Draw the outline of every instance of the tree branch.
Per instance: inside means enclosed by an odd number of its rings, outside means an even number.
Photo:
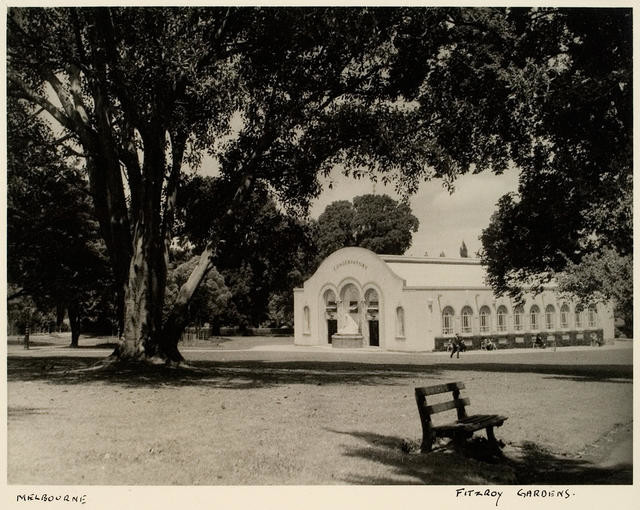
[[[27,294],[27,292],[25,288],[23,288],[18,291],[12,294],[7,296],[7,301],[11,301],[18,298],[23,296]]]
[[[220,48],[219,44],[227,24],[231,11],[231,7],[228,7],[225,13],[225,15],[220,25],[211,39],[210,51],[205,54],[198,62],[196,66],[198,70],[201,70],[211,62],[217,54],[217,52]]]
[[[40,95],[35,91],[11,70],[7,70],[7,77],[10,83],[17,87],[12,94],[15,97],[27,100],[41,107],[46,111],[57,121],[64,127],[69,130],[75,132],[77,127],[75,122],[62,110]]]
[[[81,91],[80,74],[80,70],[78,66],[72,64],[69,69],[70,83],[70,89],[74,107],[73,108],[75,113],[84,125],[88,124],[89,119],[82,95]]]

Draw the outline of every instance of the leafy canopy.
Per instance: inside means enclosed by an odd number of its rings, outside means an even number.
[[[412,236],[418,229],[419,223],[407,203],[397,202],[387,195],[378,195],[369,194],[355,197],[352,203],[348,201],[337,201],[328,205],[323,213],[319,216],[317,226],[317,243],[320,260],[324,258],[337,249],[349,246],[357,246],[366,248],[376,253],[393,254],[402,254],[411,246]]]
[[[526,112],[529,142],[512,155],[521,172],[518,192],[501,197],[489,226],[482,233],[483,259],[488,268],[489,280],[496,292],[517,296],[524,281],[542,286],[558,271],[575,270],[584,258],[608,249],[615,250],[623,259],[632,252],[632,34],[631,9],[542,9],[533,11],[513,10],[515,26],[526,27],[515,40],[514,60],[521,63],[521,81],[513,81],[518,108]]]

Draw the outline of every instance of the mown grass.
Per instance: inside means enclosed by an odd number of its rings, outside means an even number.
[[[342,361],[306,353],[304,362],[286,353],[221,353],[215,357],[186,353],[192,369],[149,367],[140,374],[138,367],[113,366],[97,370],[85,370],[99,359],[88,356],[9,356],[8,363],[8,481],[13,484],[162,485],[457,484],[570,483],[631,483],[631,465],[601,465],[603,438],[629,430],[632,420],[632,380],[627,365],[595,360],[587,371],[582,365],[540,363],[540,370],[530,363],[525,371],[506,357],[485,363],[449,364],[436,357],[432,363],[386,363],[366,358]],[[461,452],[440,443],[434,452],[425,456],[417,452],[421,431],[413,394],[414,386],[465,380],[473,411],[505,414],[510,419],[495,433],[506,445],[501,459],[487,457],[480,439]]]

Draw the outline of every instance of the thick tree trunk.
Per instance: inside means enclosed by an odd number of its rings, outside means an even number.
[[[159,348],[160,325],[157,320],[158,312],[162,312],[164,297],[164,282],[162,262],[157,262],[162,255],[162,247],[158,242],[158,238],[154,234],[151,223],[153,219],[143,214],[138,222],[134,236],[134,244],[127,284],[125,289],[123,333],[117,353],[119,358],[152,358],[157,357],[179,361],[163,354]]]
[[[158,259],[158,246],[149,233],[140,232],[135,235],[135,244],[129,275],[128,283],[125,290],[124,317],[124,326],[123,335],[118,352],[119,358],[151,358],[158,357],[173,361],[181,361],[181,357],[170,356],[160,350],[160,343],[161,325],[158,321],[158,312],[162,312],[164,297],[164,278],[161,273],[162,269],[153,261]]]
[[[162,186],[165,167],[163,130],[159,130],[145,135],[145,147],[144,178],[138,191],[140,201],[137,205],[129,270],[124,292],[123,334],[115,354],[121,359],[136,359],[159,360],[167,362],[179,362],[183,360],[176,346],[167,345],[163,337],[162,326],[162,315],[166,286],[167,264],[166,249],[162,232],[162,214],[161,210]]]
[[[71,331],[71,342],[70,347],[77,348],[79,344],[79,339],[81,331],[81,320],[79,311],[79,307],[75,304],[73,304],[68,306],[68,313]]]

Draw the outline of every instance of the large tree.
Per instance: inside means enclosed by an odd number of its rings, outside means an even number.
[[[531,111],[531,143],[522,147],[513,157],[521,171],[518,192],[501,197],[489,226],[482,233],[483,259],[488,267],[489,280],[496,291],[518,297],[525,283],[541,289],[558,271],[574,281],[563,290],[580,288],[574,283],[592,270],[595,254],[608,253],[599,261],[624,260],[632,253],[632,40],[631,13],[629,9],[544,9],[529,17],[530,29],[523,32],[515,46],[515,55],[526,62],[522,77],[520,107]],[[616,294],[609,283],[604,286],[608,299]],[[579,269],[585,257],[586,269]],[[576,271],[575,279],[566,274]],[[620,277],[625,271],[615,271]]]
[[[392,254],[403,254],[411,245],[413,233],[417,231],[419,224],[418,220],[412,213],[408,204],[396,201],[387,195],[377,195],[370,194],[354,197],[353,202],[345,201],[337,201],[328,205],[318,219],[317,226],[316,242],[318,249],[318,255],[321,260],[337,249],[349,246],[357,246],[369,249],[375,253]]]
[[[522,98],[535,75],[527,52],[541,53],[537,46],[565,45],[565,31],[545,30],[545,11],[492,9],[379,9],[369,8],[279,9],[229,8],[108,8],[10,9],[8,13],[8,93],[48,112],[85,159],[95,210],[115,273],[122,334],[117,356],[182,360],[177,345],[189,300],[225,245],[221,238],[205,246],[198,265],[178,294],[172,313],[163,321],[168,256],[174,222],[176,193],[184,167],[196,166],[204,149],[216,157],[229,192],[216,198],[225,206],[217,224],[234,223],[234,209],[245,200],[255,182],[263,183],[286,208],[303,210],[319,191],[318,175],[340,164],[345,172],[358,176],[381,172],[383,180],[394,180],[404,192],[412,192],[423,178],[441,177],[449,184],[461,173],[489,169],[502,172],[510,160],[547,143],[530,129],[537,115]],[[571,14],[551,14],[550,18],[569,19]]]

